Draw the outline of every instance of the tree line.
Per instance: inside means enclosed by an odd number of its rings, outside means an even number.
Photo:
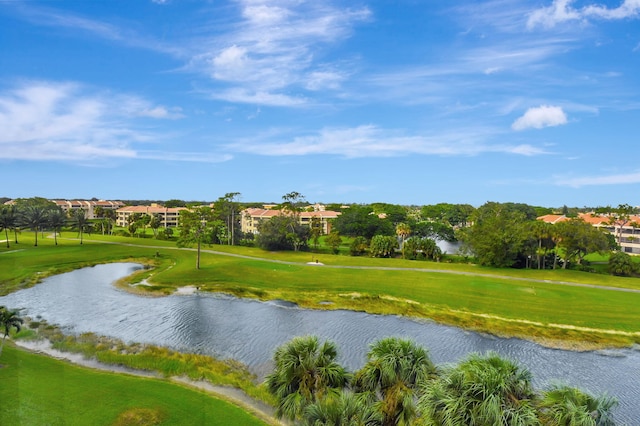
[[[58,244],[57,237],[63,227],[70,227],[77,230],[81,245],[83,241],[84,232],[91,232],[93,228],[93,223],[89,222],[83,209],[74,210],[66,213],[54,203],[44,198],[35,197],[27,199],[17,199],[13,204],[0,206],[0,229],[5,231],[5,246],[9,249],[11,240],[9,233],[13,234],[13,243],[18,244],[18,236],[22,229],[27,229],[34,232],[34,245],[38,247],[38,235],[46,230],[52,230],[56,246]]]
[[[276,415],[299,424],[314,426],[328,425],[371,426],[422,425],[455,426],[463,425],[490,426],[615,426],[613,410],[617,404],[616,398],[605,396],[595,397],[577,388],[559,384],[541,391],[532,387],[532,374],[525,368],[492,352],[484,354],[472,353],[455,365],[437,366],[430,359],[428,350],[410,340],[392,337],[382,339],[371,344],[364,367],[355,372],[349,372],[337,362],[338,347],[331,341],[321,342],[315,335],[294,338],[276,349],[273,357],[274,369],[265,379],[266,386],[277,400]]]

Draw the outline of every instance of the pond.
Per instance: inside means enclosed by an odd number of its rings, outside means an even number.
[[[537,387],[542,388],[557,380],[579,387],[598,395],[605,392],[621,400],[616,413],[619,424],[640,424],[640,354],[640,350],[628,349],[580,352],[550,349],[524,340],[500,338],[441,325],[425,320],[414,320],[396,316],[374,315],[343,310],[323,311],[301,309],[290,303],[277,301],[262,302],[204,293],[158,297],[137,296],[115,288],[111,283],[141,267],[130,262],[91,267],[48,278],[41,284],[0,298],[0,304],[15,309],[24,309],[22,316],[40,317],[72,333],[92,332],[121,339],[127,342],[151,343],[184,351],[208,354],[221,358],[233,358],[246,364],[261,378],[270,371],[272,354],[276,347],[298,335],[312,334],[335,341],[340,351],[340,362],[353,371],[364,364],[369,345],[382,337],[393,336],[410,338],[429,349],[433,361],[437,363],[455,363],[471,352],[495,351],[519,362],[531,370]]]

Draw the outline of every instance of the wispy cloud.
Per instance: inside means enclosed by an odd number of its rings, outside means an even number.
[[[528,109],[523,116],[519,117],[512,125],[512,129],[518,131],[534,128],[535,129],[540,129],[546,127],[550,127],[562,125],[567,123],[567,117],[561,107],[557,106],[553,106],[541,105],[543,106]]]
[[[527,23],[528,28],[532,29],[538,26],[546,28],[550,28],[562,23],[570,21],[587,21],[590,19],[598,19],[615,20],[633,18],[638,18],[640,15],[640,1],[636,0],[623,0],[619,6],[615,7],[609,7],[596,4],[589,5],[579,8],[573,7],[575,0],[553,0],[551,5],[536,10],[530,13]]]
[[[351,128],[325,128],[312,135],[294,137],[289,140],[284,136],[266,136],[263,140],[243,141],[229,146],[229,150],[268,156],[339,155],[348,158],[375,157],[395,157],[411,155],[472,156],[490,152],[495,153],[504,153],[528,156],[546,154],[546,150],[528,145],[506,145],[485,143],[483,135],[487,135],[487,130],[472,129],[426,136],[420,135],[407,135],[400,131],[385,130],[373,125],[363,125]],[[284,139],[284,141],[271,141],[274,139]]]
[[[555,177],[555,184],[559,186],[567,186],[577,188],[588,186],[618,185],[625,184],[636,184],[640,183],[640,172],[631,172],[633,173],[592,176],[572,177],[568,178],[560,176]]]
[[[65,29],[115,42],[128,46],[155,51],[176,56],[184,56],[184,49],[177,45],[171,45],[122,26],[90,18],[71,12],[50,7],[37,6],[28,2],[11,3],[12,11],[23,19],[35,25]],[[155,0],[154,3],[165,3],[160,0]]]
[[[211,92],[214,98],[231,101],[281,106],[296,106],[308,101],[304,96],[288,94],[292,91],[331,89],[335,91],[348,73],[335,64],[316,63],[315,56],[326,45],[338,42],[349,36],[355,23],[369,19],[371,12],[367,9],[340,9],[329,6],[326,2],[307,2],[240,0],[238,4],[240,11],[240,21],[233,24],[233,30],[208,41],[209,49],[194,57],[190,64],[190,68],[204,73],[225,88]]]
[[[0,94],[0,158],[36,161],[50,160],[88,162],[109,159],[153,158],[162,159],[170,158],[187,161],[201,161],[212,156],[199,154],[169,153],[165,152],[161,155],[136,149],[136,145],[155,143],[163,137],[144,130],[138,120],[179,118],[180,113],[162,106],[157,106],[136,96],[93,90],[76,83],[65,83],[37,81],[24,83]]]

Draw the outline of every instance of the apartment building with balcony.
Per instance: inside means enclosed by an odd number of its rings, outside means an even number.
[[[283,211],[279,210],[264,208],[249,208],[241,211],[241,232],[246,233],[258,234],[258,225],[263,221],[268,220],[273,217],[283,214]],[[329,234],[331,231],[331,221],[339,216],[341,212],[322,210],[318,209],[313,211],[304,211],[299,213],[299,220],[301,224],[311,226],[313,220],[318,220],[322,228],[324,234]]]
[[[96,219],[95,211],[96,207],[100,207],[106,210],[116,210],[126,205],[120,201],[98,200],[99,201],[91,200],[75,200],[55,199],[50,201],[54,202],[56,205],[69,215],[78,210],[82,209],[85,213],[85,217],[88,219]]]
[[[613,235],[619,243],[622,251],[629,254],[640,255],[640,216],[630,216],[628,222],[612,221],[610,216],[600,215],[593,213],[580,213],[577,217],[592,225],[605,230]],[[546,215],[536,218],[545,222],[553,224],[572,219],[562,215]]]
[[[157,215],[161,218],[161,226],[167,228],[173,228],[179,226],[179,215],[181,210],[186,210],[185,207],[168,208],[155,203],[150,204],[152,205],[127,206],[117,209],[116,225],[122,227],[127,227],[129,223],[128,220],[130,216],[136,213],[150,215],[150,216]]]

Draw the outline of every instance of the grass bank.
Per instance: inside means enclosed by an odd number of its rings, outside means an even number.
[[[228,402],[212,397],[206,393],[158,379],[148,379],[119,374],[106,373],[76,366],[44,356],[17,349],[11,345],[6,345],[1,358],[0,379],[0,425],[122,425],[145,424],[179,425],[192,424],[231,425],[266,425],[266,423]]]
[[[155,268],[142,271],[131,278],[131,282],[151,284],[136,287],[137,291],[165,294],[185,285],[199,286],[202,291],[223,292],[243,297],[289,300],[314,309],[332,309],[343,308],[378,313],[431,318],[440,322],[499,335],[523,337],[556,347],[583,348],[629,345],[640,342],[640,293],[617,291],[606,288],[640,290],[640,280],[573,271],[552,271],[492,269],[467,264],[420,262],[397,259],[379,259],[286,252],[269,253],[255,248],[220,246],[206,247],[202,255],[200,271],[195,269],[195,252],[178,250],[172,242],[135,238],[91,236],[81,247],[77,241],[62,239],[57,247],[47,238],[36,249],[25,242],[19,245],[22,251],[0,250],[0,292],[8,292],[33,283],[40,277],[89,264],[141,258],[154,264]],[[326,266],[306,265],[316,258]],[[566,284],[584,284],[601,287],[572,286]]]

